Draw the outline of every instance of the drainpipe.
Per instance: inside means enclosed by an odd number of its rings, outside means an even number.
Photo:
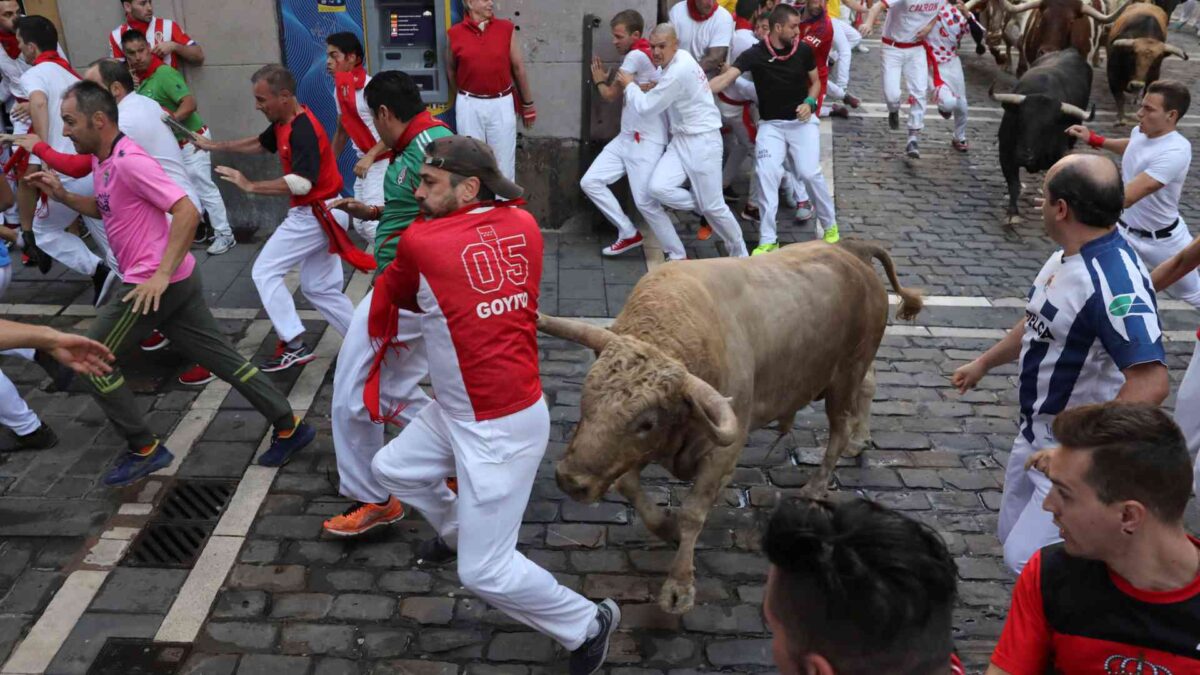
[[[602,25],[601,19],[593,14],[586,14],[583,20],[582,51],[581,66],[583,86],[581,92],[581,114],[580,157],[579,176],[583,175],[590,165],[594,157],[592,133],[592,96],[595,86],[591,74],[591,64],[593,56],[594,31]]]

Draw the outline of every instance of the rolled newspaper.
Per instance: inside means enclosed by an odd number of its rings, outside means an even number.
[[[164,114],[162,118],[163,122],[169,127],[178,135],[180,135],[190,142],[194,143],[198,135],[179,122],[172,116],[168,114]]]

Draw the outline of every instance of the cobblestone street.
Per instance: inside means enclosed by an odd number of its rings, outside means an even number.
[[[42,453],[16,452],[10,435],[0,440],[0,673],[87,674],[109,638],[148,638],[181,645],[179,673],[198,675],[533,675],[565,672],[565,653],[556,644],[481,603],[461,588],[453,571],[418,569],[413,550],[432,530],[415,515],[354,541],[323,537],[321,521],[348,506],[338,492],[329,416],[338,337],[310,310],[303,313],[315,362],[271,376],[318,432],[316,441],[280,471],[252,465],[269,432],[268,423],[221,381],[196,390],[177,384],[174,377],[189,365],[169,350],[125,355],[127,373],[153,425],[180,459],[172,468],[126,490],[110,490],[98,478],[124,447],[78,382],[67,394],[41,392],[42,370],[8,357],[2,365],[32,406],[62,436],[60,447]],[[985,95],[993,77],[1008,85],[990,57],[963,46],[971,102],[970,153],[963,155],[949,147],[951,124],[931,110],[919,162],[903,158],[903,132],[888,132],[881,101],[879,42],[869,40],[870,53],[855,55],[851,90],[867,102],[852,118],[832,122],[832,170],[842,233],[887,242],[903,283],[926,291],[930,304],[913,325],[892,321],[877,358],[871,449],[839,463],[830,488],[832,498],[869,497],[931,525],[943,536],[959,566],[959,597],[954,628],[956,643],[969,673],[982,673],[1003,623],[1014,576],[1004,567],[995,531],[1005,464],[1017,425],[1016,366],[994,370],[964,397],[949,387],[950,373],[991,345],[1023,315],[1024,295],[1052,248],[1032,206],[1042,177],[1024,175],[1023,224],[1014,231],[1004,228],[1005,189],[996,158],[1000,108]],[[682,617],[665,614],[655,604],[674,550],[648,533],[631,507],[613,491],[598,505],[575,504],[555,487],[554,468],[579,418],[580,389],[593,355],[579,345],[541,337],[541,378],[551,410],[551,438],[521,530],[521,549],[565,584],[591,598],[615,598],[624,617],[605,672],[612,675],[775,672],[761,608],[767,565],[758,548],[761,529],[778,499],[797,493],[822,456],[828,428],[821,404],[802,412],[787,442],[768,453],[776,432],[756,431],[727,490],[713,509],[697,549],[697,608]],[[616,316],[648,265],[644,255],[602,259],[598,250],[613,239],[608,227],[551,230],[546,223],[542,312],[602,320]],[[132,565],[128,555],[132,542],[163,518],[163,502],[180,484],[201,479],[227,486],[232,495],[194,566]],[[273,226],[264,226],[229,254],[213,259],[195,249],[210,301],[230,338],[247,355],[268,356],[275,340],[250,277],[251,261]],[[90,283],[57,268],[49,277],[21,267],[0,311],[4,317],[79,331],[91,321]],[[1165,301],[1162,314],[1173,389],[1183,375],[1194,346],[1197,315],[1177,301]],[[678,506],[688,487],[654,466],[643,477],[658,503]],[[1098,131],[1115,135],[1113,105],[1101,67],[1093,85]],[[1185,220],[1200,223],[1200,172],[1192,170],[1182,209]],[[681,232],[692,256],[716,255],[713,242],[695,243],[694,222],[684,215]],[[1168,59],[1162,75],[1195,83],[1196,65]],[[813,232],[781,218],[782,241],[807,241]],[[1200,57],[1200,40],[1173,32],[1172,41]],[[368,277],[354,275],[347,291],[356,302],[367,289]],[[1193,143],[1200,139],[1200,123],[1189,117],[1181,130]],[[1200,513],[1192,502],[1188,528],[1200,532]],[[752,249],[758,224],[743,224]]]

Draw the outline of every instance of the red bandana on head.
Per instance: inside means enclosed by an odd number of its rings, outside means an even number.
[[[56,50],[41,52],[35,59],[33,63],[34,66],[44,63],[53,63],[65,69],[78,79],[82,79],[78,73],[71,67],[70,63],[65,60],[61,56]]]
[[[9,58],[14,59],[20,57],[20,51],[17,37],[14,33],[0,32],[0,42]]]
[[[719,7],[718,3],[714,0],[711,9],[705,14],[700,12],[697,6],[697,0],[686,0],[688,13],[691,18],[695,21],[700,22],[706,21],[714,15]]]

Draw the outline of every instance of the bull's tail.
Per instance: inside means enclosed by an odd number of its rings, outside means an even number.
[[[923,300],[920,291],[903,287],[899,282],[893,261],[885,248],[878,244],[855,238],[843,238],[839,245],[857,256],[869,265],[873,257],[881,263],[885,271],[886,275],[894,290],[900,298],[900,303],[897,313],[897,318],[906,321],[913,320],[923,308]]]

